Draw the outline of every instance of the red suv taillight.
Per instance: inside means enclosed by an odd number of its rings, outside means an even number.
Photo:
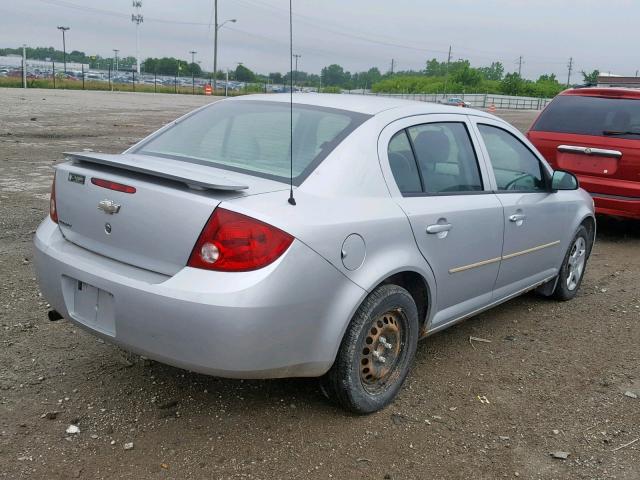
[[[255,270],[269,265],[282,255],[292,243],[294,238],[282,230],[250,217],[218,207],[209,219],[195,245],[188,262],[189,267],[220,271],[237,272]]]
[[[58,219],[55,188],[56,176],[54,171],[54,176],[51,189],[50,200],[50,217],[53,222],[58,223]]]

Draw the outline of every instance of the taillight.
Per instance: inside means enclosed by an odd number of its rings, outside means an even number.
[[[131,194],[136,193],[136,188],[128,185],[123,184],[94,177],[95,178],[91,178],[91,183],[97,186],[108,189]]]
[[[58,219],[56,199],[55,185],[56,181],[56,175],[54,171],[54,176],[51,189],[50,200],[50,217],[53,222],[58,223]]]
[[[209,219],[195,245],[188,262],[188,266],[192,267],[219,271],[238,272],[255,270],[269,265],[282,255],[292,243],[294,238],[282,230],[250,217],[218,207]]]

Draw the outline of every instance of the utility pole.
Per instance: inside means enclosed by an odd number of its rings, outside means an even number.
[[[218,0],[214,0],[214,48],[213,71],[213,87],[214,95],[216,90],[217,80],[217,56],[218,36],[218,32],[226,23],[230,22],[234,23],[238,20],[234,19],[230,19],[225,21],[220,24],[218,22]]]
[[[573,66],[573,60],[572,56],[569,60],[568,67],[568,71],[567,88],[570,86],[571,74],[572,74]]]
[[[115,55],[115,71],[118,72],[118,57],[119,49],[113,49],[113,51]]]
[[[295,69],[293,73],[293,81],[294,89],[295,91],[297,73],[298,69],[298,59],[302,57],[301,56],[300,54],[293,54],[293,56],[295,59]]]
[[[195,75],[194,71],[195,59],[195,55],[198,51],[190,51],[191,57],[192,55],[192,60],[190,68],[192,73],[192,94],[195,94]]]
[[[142,0],[133,0],[131,5],[135,8],[135,13],[131,17],[131,21],[136,24],[136,69],[139,76],[140,74],[140,65],[139,42],[139,26],[143,21],[143,17],[140,12],[142,5]]]
[[[392,57],[391,64],[391,68],[390,73],[393,74],[394,72],[394,65],[395,61]]]
[[[521,77],[522,66],[523,60],[523,56],[520,56],[518,60],[518,76]]]
[[[66,73],[66,45],[65,32],[71,29],[69,28],[71,27],[59,26],[58,25],[57,29],[61,30],[63,39],[63,54],[64,70],[65,75]]]
[[[27,76],[27,72],[26,53],[26,45],[23,44],[22,49],[22,72],[23,88],[27,89],[27,84],[26,80]],[[54,82],[55,84],[55,79]]]
[[[445,79],[443,97],[444,99],[446,96],[447,87],[448,79],[448,72],[452,54],[452,48],[450,45],[449,47],[447,60],[445,74]]]
[[[218,32],[219,29],[218,24],[218,0],[214,0],[214,53],[213,76],[213,94],[215,95],[217,83],[217,54]],[[225,91],[225,97],[226,95],[226,89]]]

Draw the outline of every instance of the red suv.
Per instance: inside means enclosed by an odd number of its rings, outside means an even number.
[[[588,191],[594,199],[597,213],[630,218],[640,219],[640,90],[620,88],[580,88],[567,90],[558,95],[540,114],[526,135],[554,168],[571,171],[579,178],[581,187]]]

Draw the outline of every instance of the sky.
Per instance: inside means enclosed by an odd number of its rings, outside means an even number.
[[[294,53],[300,54],[299,70],[318,73],[323,66],[338,63],[351,72],[367,70],[374,65],[384,72],[389,70],[393,59],[396,70],[423,69],[427,59],[434,58],[445,61],[451,45],[453,59],[468,58],[474,67],[488,65],[493,61],[502,61],[507,72],[516,71],[518,58],[523,56],[522,75],[534,79],[545,73],[554,73],[562,80],[566,80],[568,59],[573,58],[575,81],[582,71],[598,70],[623,75],[635,75],[640,66],[637,56],[637,22],[640,17],[640,2],[636,0],[429,0],[294,0]],[[113,56],[113,49],[120,49],[120,56],[135,55],[135,25],[131,22],[132,0],[0,0],[0,47],[53,46],[62,50],[62,37],[56,26],[63,25],[72,28],[67,33],[67,51],[80,50],[90,55]],[[289,70],[288,19],[289,0],[218,0],[219,23],[235,18],[219,29],[218,68],[235,68],[238,62],[259,73],[284,72]],[[203,69],[211,71],[213,64],[213,0],[143,0],[142,13],[144,20],[139,29],[141,58],[169,56],[190,60],[189,52],[194,49]]]

